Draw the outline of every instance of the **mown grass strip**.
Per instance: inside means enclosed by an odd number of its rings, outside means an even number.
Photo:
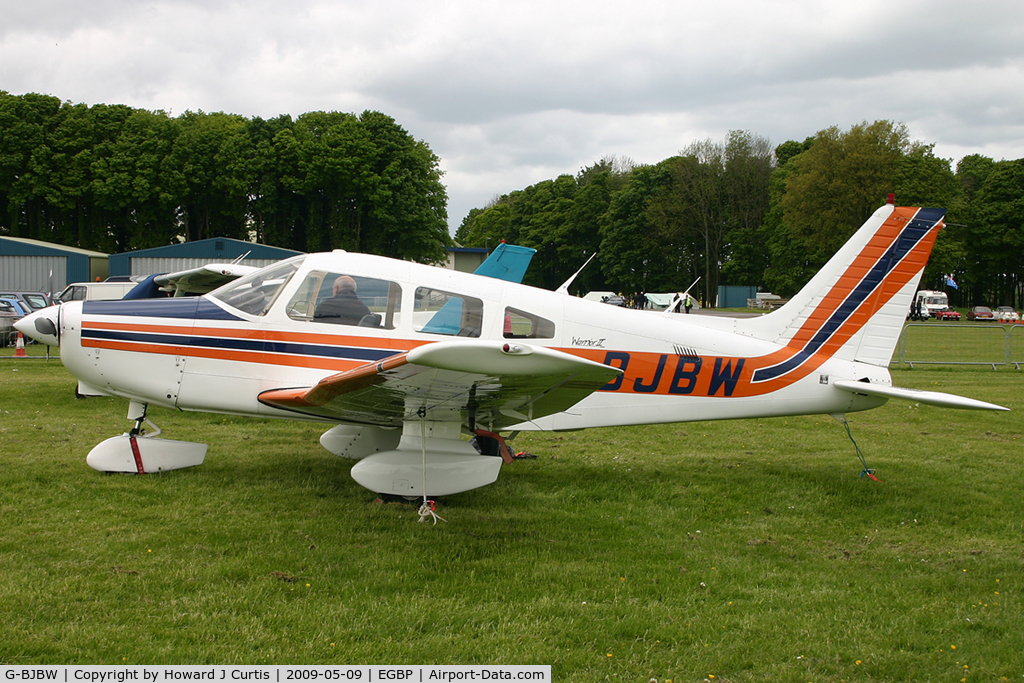
[[[850,417],[855,436],[882,482],[859,478],[860,466],[841,426],[827,416],[603,429],[567,434],[522,434],[514,444],[539,456],[505,467],[497,484],[442,501],[446,524],[418,524],[415,506],[382,505],[347,476],[351,464],[320,449],[318,425],[152,410],[167,437],[208,442],[211,450],[202,467],[146,477],[100,475],[84,465],[85,454],[96,442],[126,430],[126,401],[73,398],[74,380],[55,360],[0,363],[0,663],[551,663],[557,681],[782,681],[1018,679],[1024,673],[1022,451],[1024,432],[1021,373],[1009,370],[919,369],[894,373],[898,385],[950,391],[1010,406],[1013,413],[958,412],[898,402]]]

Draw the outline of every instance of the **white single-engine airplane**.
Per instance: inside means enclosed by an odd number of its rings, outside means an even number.
[[[154,438],[141,432],[149,403],[183,410],[321,421],[335,425],[320,438],[327,451],[356,460],[351,477],[373,492],[414,498],[452,494],[491,484],[512,454],[498,432],[517,430],[572,430],[591,427],[810,414],[840,414],[874,408],[894,397],[954,408],[1007,410],[996,405],[943,393],[894,388],[887,368],[945,212],[940,209],[895,207],[891,202],[876,211],[824,268],[781,309],[757,318],[740,319],[627,310],[506,281],[380,257],[339,251],[298,256],[245,275],[201,297],[72,302],[39,311],[18,322],[18,330],[43,343],[61,346],[61,361],[80,380],[79,393],[126,397],[134,429],[97,445],[86,461],[100,471],[142,473],[191,466],[204,461],[206,445]],[[481,452],[461,435],[477,435]]]

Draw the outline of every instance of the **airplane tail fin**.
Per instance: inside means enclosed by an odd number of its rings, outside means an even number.
[[[896,207],[889,203],[877,210],[817,274],[786,304],[770,314],[744,322],[745,333],[788,346],[794,353],[778,367],[758,369],[762,381],[783,374],[818,354],[881,366],[888,366],[902,330],[906,315],[945,215],[945,209]]]

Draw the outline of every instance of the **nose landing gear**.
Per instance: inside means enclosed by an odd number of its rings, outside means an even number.
[[[184,468],[202,464],[208,447],[206,444],[154,438],[162,432],[146,415],[147,404],[131,401],[127,419],[134,420],[135,425],[129,432],[108,439],[95,446],[87,456],[87,465],[99,471],[109,473],[144,474]],[[153,432],[143,432],[143,424],[149,425]]]

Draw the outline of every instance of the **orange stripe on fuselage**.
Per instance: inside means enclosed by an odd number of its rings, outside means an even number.
[[[356,360],[334,359],[325,357],[303,356],[295,354],[272,354],[261,352],[200,348],[189,348],[173,345],[165,346],[141,343],[106,340],[90,340],[89,344],[83,343],[83,347],[116,350],[159,355],[170,355],[281,366],[311,368],[338,371],[344,371],[365,363],[365,360]]]
[[[374,349],[401,353],[430,342],[401,339],[299,332],[267,329],[242,329],[142,323],[125,323],[100,320],[84,320],[82,327],[87,329],[177,335],[193,337],[230,338],[261,341],[299,343]],[[321,356],[201,347],[180,343],[156,344],[149,342],[87,338],[82,337],[83,348],[95,348],[163,355],[173,355],[238,362],[319,369],[343,372],[365,364],[366,359],[340,359]]]
[[[91,329],[150,333],[188,335],[200,337],[216,337],[278,342],[317,344],[332,346],[340,345],[404,351],[432,342],[401,339],[337,334],[298,332],[283,330],[256,328],[245,329],[193,326],[188,324],[180,325],[151,324],[147,323],[125,323],[97,320],[85,320],[82,329]]]

